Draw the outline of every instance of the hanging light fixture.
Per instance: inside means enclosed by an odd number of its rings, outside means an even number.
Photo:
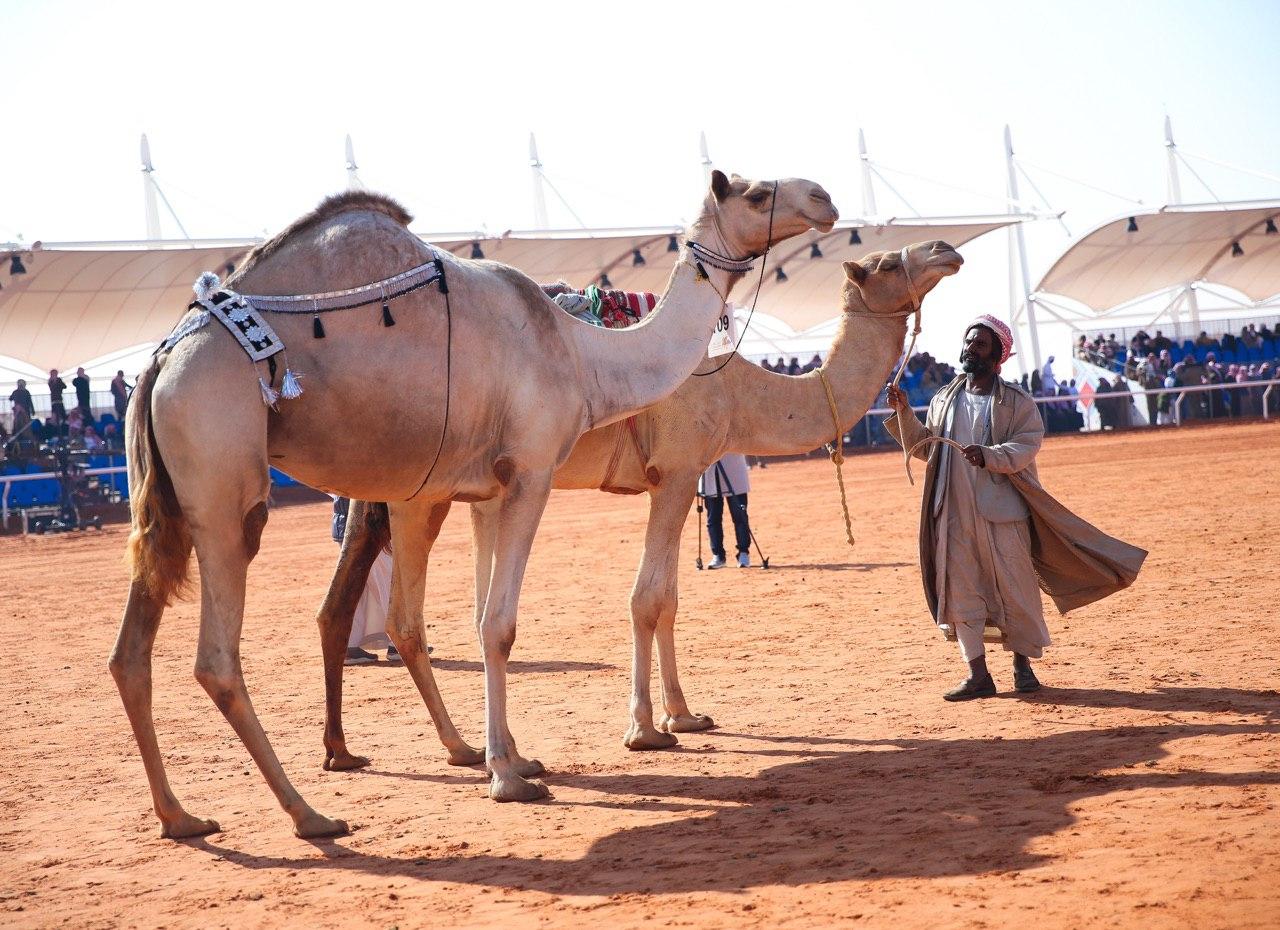
[[[863,243],[856,227],[850,230],[849,245],[859,245]]]
[[[633,249],[632,262],[633,266],[645,266],[646,261],[640,249],[638,248]]]
[[[485,256],[481,247],[479,241],[473,241],[471,245],[470,256],[471,260],[481,260],[485,258]]]
[[[1138,226],[1135,218],[1131,216],[1128,220],[1127,232],[1133,233],[1138,231]]]
[[[1234,257],[1242,257],[1245,253],[1238,240],[1232,242],[1231,251],[1231,255]]]
[[[782,267],[778,267],[775,272],[775,278],[777,283],[787,282],[788,278]]]
[[[679,249],[678,239],[674,233],[669,236],[667,247],[667,252],[677,252]]]
[[[1267,218],[1265,226],[1265,234],[1272,235],[1277,233],[1277,227],[1274,218]]]
[[[823,257],[823,254],[817,241],[811,243],[810,259],[819,259]]]
[[[613,287],[607,273],[601,273],[599,280],[599,286],[602,288],[609,289]]]
[[[19,254],[15,252],[10,255],[10,275],[26,274],[27,270]]]

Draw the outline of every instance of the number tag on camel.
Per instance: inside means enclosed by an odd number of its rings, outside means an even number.
[[[736,336],[737,330],[735,312],[731,305],[726,305],[718,319],[709,344],[708,357],[713,358],[728,354],[734,351],[737,340]]]

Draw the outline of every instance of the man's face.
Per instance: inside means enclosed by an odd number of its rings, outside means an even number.
[[[966,332],[960,356],[963,371],[967,374],[982,376],[993,372],[996,359],[996,340],[991,331],[983,326],[973,326]]]

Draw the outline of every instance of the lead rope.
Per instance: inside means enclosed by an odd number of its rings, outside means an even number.
[[[918,449],[923,446],[932,443],[943,443],[951,446],[963,453],[965,447],[957,441],[947,437],[934,435],[929,435],[912,445],[907,453],[906,469],[910,482],[914,484],[911,469],[911,458]]]
[[[921,316],[922,301],[915,287],[910,274],[908,263],[908,249],[904,246],[900,253],[900,262],[903,269],[909,295],[911,299],[915,322],[908,347],[896,374],[891,384],[892,388],[897,388],[910,358],[922,327]],[[906,448],[904,440],[904,464],[910,484],[915,486],[910,466],[910,453]],[[900,438],[906,436],[903,418],[903,412],[900,407],[896,412]]]
[[[851,521],[842,472],[842,464],[844,460],[842,449],[843,443],[843,436],[834,393],[823,369],[819,367],[817,372],[825,391],[835,430],[835,439],[828,447],[831,459],[835,466],[848,544],[853,547],[855,542],[851,527]]]

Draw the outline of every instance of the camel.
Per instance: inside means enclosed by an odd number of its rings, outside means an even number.
[[[774,374],[736,355],[717,375],[689,378],[669,399],[634,417],[634,441],[628,424],[618,423],[585,433],[552,480],[558,489],[603,489],[616,493],[649,493],[650,512],[642,558],[631,597],[633,656],[631,722],[623,743],[632,750],[669,748],[677,744],[676,734],[714,727],[711,717],[690,712],[677,673],[674,632],[676,614],[679,536],[695,494],[699,475],[728,451],[765,455],[807,453],[838,434],[820,377],[826,376],[837,400],[840,435],[852,427],[868,410],[902,351],[908,314],[943,278],[959,271],[963,258],[944,241],[918,242],[899,252],[873,252],[858,262],[844,262],[843,318],[823,370],[796,377]],[[326,691],[325,768],[343,770],[368,765],[369,759],[348,752],[341,723],[341,661],[354,610],[371,564],[389,539],[382,505],[353,501],[339,562],[318,618],[325,646]],[[493,516],[477,505],[472,511],[476,566],[476,605],[484,604],[494,536]],[[657,642],[664,715],[655,727],[649,686],[654,638]],[[699,373],[719,367],[717,359],[701,363]]]
[[[194,548],[201,579],[201,616],[195,675],[241,739],[302,838],[344,834],[348,824],[313,810],[290,783],[253,709],[241,672],[239,644],[248,569],[266,522],[270,463],[311,486],[358,499],[386,500],[397,557],[388,625],[453,761],[469,765],[482,759],[455,730],[436,687],[421,635],[423,595],[429,553],[451,501],[475,502],[491,519],[493,550],[478,633],[486,663],[487,761],[495,800],[530,800],[546,796],[546,787],[523,776],[541,766],[519,756],[506,724],[506,663],[515,640],[518,597],[528,553],[550,489],[552,475],[582,433],[630,415],[670,395],[705,357],[713,326],[748,261],[775,243],[811,229],[829,230],[839,216],[825,190],[808,180],[751,181],[717,172],[652,317],[625,331],[604,331],[565,314],[523,273],[494,262],[464,260],[433,250],[407,229],[411,217],[391,199],[359,191],[336,195],[252,252],[226,285],[241,294],[286,296],[353,288],[438,261],[448,286],[423,286],[396,299],[396,314],[351,310],[309,319],[310,313],[267,313],[306,392],[273,408],[259,369],[221,326],[210,324],[163,346],[138,382],[127,418],[132,519],[129,547],[133,579],[110,664],[141,754],[163,836],[189,837],[219,830],[216,821],[191,815],[180,805],[167,780],[151,714],[151,651],[163,608],[183,589]],[[175,332],[190,330],[190,313]]]

